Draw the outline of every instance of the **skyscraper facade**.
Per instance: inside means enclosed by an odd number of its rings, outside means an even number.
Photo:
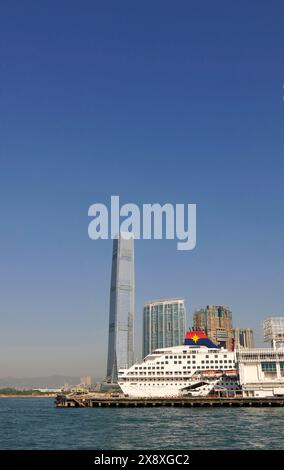
[[[134,240],[132,235],[128,233],[120,233],[119,237],[113,241],[112,270],[111,276],[110,299],[109,322],[108,356],[107,365],[107,382],[116,383],[118,370],[121,368],[128,368],[133,364],[134,358],[134,339],[133,335],[134,313],[135,291],[134,266]]]
[[[182,345],[184,341],[185,331],[185,320],[186,316],[184,299],[162,299],[160,300],[145,303],[143,310],[143,357],[149,354],[156,349],[161,348]]]
[[[245,348],[250,348],[250,349],[255,347],[254,341],[253,330],[250,328],[235,328],[234,331],[234,336],[235,346],[236,348],[240,347]]]
[[[193,319],[194,328],[199,329],[205,332],[212,341],[219,344],[223,347],[231,351],[234,347],[234,335],[232,321],[232,314],[228,307],[224,306],[209,305],[204,309],[200,309],[195,311]]]

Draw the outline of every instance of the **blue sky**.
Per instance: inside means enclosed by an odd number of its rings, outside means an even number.
[[[189,324],[194,308],[208,304],[226,304],[231,307],[235,326],[252,326],[261,341],[261,322],[266,316],[283,314],[283,242],[284,238],[283,201],[284,47],[283,2],[171,1],[58,1],[11,1],[1,3],[0,26],[0,209],[1,213],[0,308],[0,376],[47,375],[53,373],[104,375],[105,371],[112,241],[93,241],[88,238],[88,207],[95,202],[109,204],[111,195],[119,195],[122,203],[197,203],[197,248],[192,252],[178,252],[174,241],[136,241],[136,334],[137,356],[141,348],[141,319],[143,302],[153,298],[179,296],[186,298]]]

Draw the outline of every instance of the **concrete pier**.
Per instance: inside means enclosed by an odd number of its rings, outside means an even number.
[[[57,395],[55,402],[56,407],[61,408],[78,407],[116,407],[124,408],[149,407],[209,407],[207,408],[216,407],[280,407],[284,406],[284,398],[258,398],[236,397],[232,398],[208,397],[197,397],[159,398],[137,398],[121,397],[117,398],[109,397],[93,397],[84,395],[80,396],[71,396]]]

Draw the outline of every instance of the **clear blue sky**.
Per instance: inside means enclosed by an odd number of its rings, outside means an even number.
[[[0,376],[46,375],[53,373],[105,375],[111,253],[111,241],[91,241],[88,237],[88,207],[95,202],[109,203],[110,195],[120,195],[122,202],[197,203],[197,248],[190,252],[178,252],[174,241],[136,241],[136,335],[137,353],[141,348],[141,313],[144,300],[168,296],[185,296],[190,320],[194,308],[211,303],[227,304],[231,307],[235,326],[252,326],[261,339],[260,323],[266,316],[284,314],[283,279],[284,266],[283,257],[284,227],[283,217],[284,123],[284,7],[282,1],[142,1],[8,1],[1,2],[0,21],[0,158],[0,208],[1,212],[0,249]]]

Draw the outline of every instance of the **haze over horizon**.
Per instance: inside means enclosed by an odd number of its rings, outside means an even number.
[[[165,297],[180,297],[186,300],[188,325],[195,309],[208,304],[226,304],[232,309],[234,326],[254,328],[258,345],[262,343],[261,323],[266,317],[284,315],[283,288],[284,257],[283,182],[284,53],[283,2],[212,2],[162,1],[137,3],[108,1],[51,1],[45,4],[30,0],[26,2],[13,0],[2,5],[0,18],[1,74],[0,206],[1,216],[0,310],[1,314],[0,352],[0,377],[31,377],[57,374],[105,377],[107,349],[112,240],[91,241],[88,235],[88,207],[97,202],[110,206],[111,195],[119,195],[122,203],[197,203],[197,247],[192,251],[176,251],[176,240],[135,240],[136,290],[136,356],[140,356],[142,337],[142,309],[144,301]]]

